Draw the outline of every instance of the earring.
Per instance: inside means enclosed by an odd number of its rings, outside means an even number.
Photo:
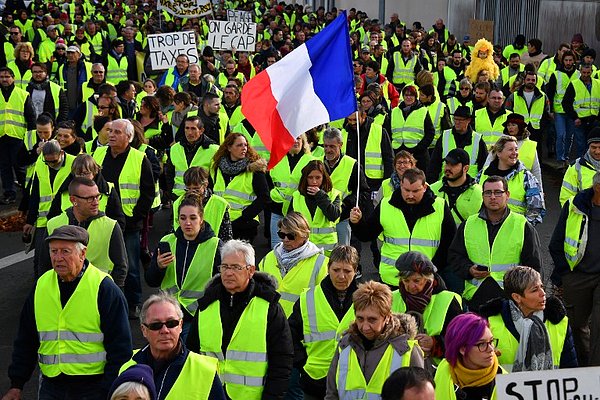
[[[73,203],[74,206],[77,206],[77,203]]]

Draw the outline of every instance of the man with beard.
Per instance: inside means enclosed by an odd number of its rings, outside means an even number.
[[[198,115],[202,119],[205,129],[204,134],[215,142],[217,143],[221,143],[226,135],[230,132],[228,114],[221,111],[221,100],[219,96],[211,93],[206,93],[203,98],[202,102],[202,106],[198,111]]]
[[[225,111],[229,118],[229,123],[230,127],[235,127],[245,118],[241,111],[240,92],[239,87],[235,84],[230,83],[224,87],[223,92],[223,107]]]
[[[473,92],[472,109],[474,113],[475,111],[486,107],[488,102],[488,98],[491,88],[489,82],[480,82],[475,85]]]
[[[427,178],[428,182],[435,182],[441,178],[444,171],[443,162],[450,152],[456,148],[463,149],[469,154],[469,163],[471,166],[468,172],[471,177],[475,177],[478,171],[483,168],[487,155],[487,149],[481,135],[474,131],[470,125],[472,116],[470,110],[467,106],[459,106],[456,110],[454,116],[454,125],[452,129],[444,131],[442,135],[436,143],[432,154],[427,172]]]
[[[452,53],[451,63],[447,66],[453,70],[457,77],[457,80],[461,80],[464,76],[465,69],[467,64],[465,59],[464,59],[462,51],[459,49],[455,49]]]
[[[57,84],[48,80],[47,68],[45,64],[39,63],[34,63],[31,68],[32,74],[32,78],[27,87],[26,90],[30,95],[36,118],[41,114],[45,112],[53,116],[57,123],[66,120],[68,115],[68,107],[66,95],[63,89]]]

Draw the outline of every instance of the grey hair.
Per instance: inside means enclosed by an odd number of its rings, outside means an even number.
[[[177,312],[178,318],[183,319],[183,312],[179,303],[178,300],[168,293],[164,291],[160,291],[156,294],[152,295],[144,302],[140,311],[140,323],[142,324],[146,321],[146,317],[148,310],[152,305],[160,303],[167,303],[173,305]]]
[[[593,185],[600,185],[600,171],[598,173],[597,171],[593,177],[592,184]]]
[[[222,247],[220,252],[222,260],[226,255],[234,254],[243,256],[245,261],[247,265],[255,266],[255,250],[249,242],[241,240],[233,239],[226,242]]]
[[[43,155],[50,155],[59,154],[62,150],[58,141],[54,139],[47,141],[43,146],[43,147],[42,151]]]
[[[93,65],[92,63],[92,67],[96,66],[97,67],[102,67],[102,68],[105,72],[105,68],[103,64],[101,63],[94,63]]]
[[[143,384],[138,382],[132,381],[127,381],[118,386],[111,396],[109,400],[113,400],[123,396],[126,396],[130,394],[135,394],[136,396],[145,400],[150,400],[150,394],[147,387]]]
[[[118,123],[122,123],[125,124],[125,133],[128,135],[130,144],[133,140],[135,134],[135,130],[133,124],[127,119],[117,119],[113,121],[113,130],[114,128],[114,124]]]
[[[343,139],[342,134],[340,130],[336,128],[328,128],[324,131],[323,136],[323,140],[333,140],[335,139],[338,143],[342,143]]]
[[[87,246],[80,242],[75,242],[75,248],[79,255],[81,255],[86,248],[87,248]]]
[[[468,78],[464,78],[459,82],[459,86],[468,86],[471,90],[473,87],[473,86],[471,82]]]
[[[200,71],[201,69],[201,68],[199,64],[195,63],[190,63],[188,67],[188,70],[193,67],[197,67]]]
[[[509,298],[514,293],[521,295],[523,295],[526,289],[539,280],[541,281],[541,276],[539,272],[530,267],[524,266],[516,266],[510,268],[505,274],[503,279],[504,285],[504,291]]]

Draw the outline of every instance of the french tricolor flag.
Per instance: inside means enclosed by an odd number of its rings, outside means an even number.
[[[242,93],[242,113],[253,126],[270,153],[269,170],[273,167],[285,156],[297,137],[315,126],[346,117],[357,110],[357,103],[354,91],[354,83],[351,52],[346,13],[343,12],[318,34],[277,62],[251,79],[244,87]]]

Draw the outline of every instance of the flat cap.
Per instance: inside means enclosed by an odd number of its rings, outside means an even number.
[[[65,225],[55,229],[51,235],[46,238],[46,242],[49,242],[53,240],[62,240],[82,243],[87,246],[89,239],[89,235],[87,231],[83,228],[78,226],[69,225]]]

